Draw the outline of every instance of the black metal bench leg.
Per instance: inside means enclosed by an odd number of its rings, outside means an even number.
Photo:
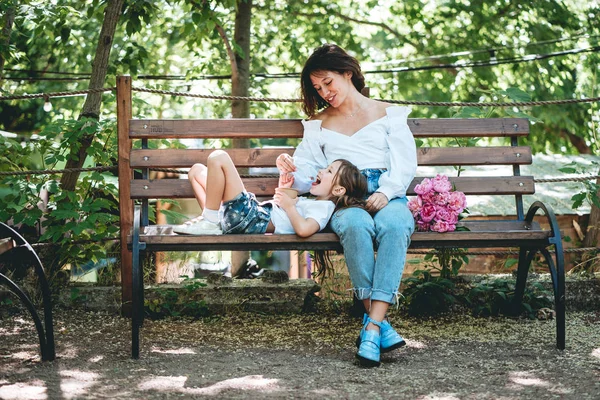
[[[530,206],[526,216],[526,222],[531,222],[539,209],[544,212],[551,230],[551,235],[548,239],[548,246],[554,245],[554,250],[556,261],[556,266],[550,253],[547,248],[541,249],[541,251],[547,261],[552,278],[555,298],[555,307],[557,328],[557,336],[556,343],[558,349],[564,350],[566,343],[566,334],[565,325],[566,321],[565,310],[565,271],[564,254],[561,235],[557,219],[552,209],[537,201]]]
[[[41,326],[41,321],[31,301],[19,287],[6,276],[2,275],[2,282],[6,283],[19,297],[25,304],[31,314],[39,334],[42,333],[44,340],[40,339],[42,361],[52,361],[56,358],[53,326],[52,303],[50,290],[43,266],[37,254],[28,242],[16,231],[9,226],[0,222],[0,234],[10,236],[17,245],[13,252],[20,252],[19,255],[20,260],[28,259],[33,262],[34,270],[38,278],[42,294],[42,298],[44,311],[44,326]]]
[[[40,286],[42,293],[44,313],[44,323],[46,335],[46,344],[47,350],[46,354],[47,358],[42,360],[45,360],[51,361],[55,359],[55,346],[53,326],[52,303],[50,289],[41,261],[38,256],[28,243],[26,243],[27,249],[28,247],[30,257],[34,259],[34,268],[39,280]]]
[[[566,332],[565,324],[566,320],[565,311],[565,285],[564,264],[564,260],[561,252],[560,254],[556,253],[557,258],[556,267],[550,253],[547,249],[543,249],[542,252],[548,264],[552,279],[555,303],[557,337],[556,342],[557,348],[561,350],[565,350]]]
[[[138,359],[140,351],[140,329],[143,323],[144,317],[144,299],[143,276],[143,271],[140,262],[140,253],[145,247],[145,243],[140,243],[140,217],[141,215],[140,208],[136,205],[134,216],[134,222],[132,240],[132,350],[132,358]]]
[[[527,279],[530,266],[534,256],[537,252],[537,249],[534,249],[522,247],[519,251],[519,260],[518,264],[516,284],[515,289],[515,294],[513,300],[513,311],[517,316],[521,311],[523,298]]]
[[[10,290],[18,296],[21,301],[26,307],[30,314],[34,322],[38,335],[40,346],[40,353],[43,361],[52,361],[49,357],[49,350],[47,346],[45,332],[40,318],[32,302],[25,292],[21,290],[19,286],[2,273],[0,273],[0,283],[6,284]]]

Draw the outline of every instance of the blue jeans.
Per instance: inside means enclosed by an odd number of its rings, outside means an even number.
[[[415,228],[413,217],[407,206],[408,200],[404,197],[392,200],[373,217],[365,210],[358,208],[348,208],[337,211],[333,216],[330,224],[332,229],[340,238],[354,291],[359,300],[368,299],[382,301],[391,304],[396,303],[399,288],[411,235]],[[371,190],[371,181],[369,186]]]

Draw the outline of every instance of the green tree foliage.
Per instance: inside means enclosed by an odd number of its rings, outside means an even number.
[[[114,86],[116,74],[132,74],[135,86],[217,95],[230,94],[231,65],[219,26],[227,34],[235,53],[250,58],[250,96],[296,98],[299,94],[298,73],[311,50],[325,42],[336,42],[361,60],[373,98],[428,101],[497,101],[566,99],[598,96],[600,9],[597,2],[572,0],[542,0],[535,2],[494,1],[422,0],[342,0],[334,2],[322,0],[253,1],[250,54],[244,54],[232,39],[238,2],[234,0],[126,0],[114,39],[106,86]],[[107,2],[102,0],[26,0],[18,2],[10,0],[0,4],[0,24],[11,6],[16,12],[9,39],[0,48],[0,54],[5,61],[0,87],[2,95],[86,90]],[[525,109],[490,108],[477,111],[490,115],[518,115],[523,112],[535,117],[530,143],[536,152],[598,153],[598,104],[580,104],[530,107]],[[42,111],[43,99],[0,101],[0,129],[28,136],[74,126],[84,100],[82,96],[52,98],[53,111]],[[134,93],[134,115],[148,117],[224,117],[230,113],[230,102]],[[7,170],[36,168],[52,164],[59,168],[64,164],[59,158],[48,158],[49,148],[36,149],[27,144],[28,162],[15,163],[6,141],[2,145],[0,169]],[[298,104],[252,102],[249,111],[258,117],[302,117]],[[111,164],[116,158],[115,148],[107,146],[105,155],[100,155],[106,135],[101,133],[91,147],[86,165]],[[414,117],[447,117],[476,110],[439,107],[414,107]],[[115,113],[113,93],[106,93],[100,123],[92,129],[102,129]],[[77,144],[76,138],[68,135],[69,129],[61,129],[55,143]],[[579,49],[577,54],[559,54]]]
[[[251,95],[262,96],[298,97],[298,77],[270,79],[270,74],[297,73],[313,48],[326,41],[340,44],[361,59],[374,97],[408,100],[457,101],[493,101],[499,91],[517,87],[530,95],[532,100],[564,99],[597,96],[598,51],[593,51],[526,61],[533,56],[598,47],[600,10],[596,2],[568,0],[546,0],[519,4],[509,1],[382,1],[372,2],[311,0],[269,1],[254,1],[251,44]],[[216,27],[221,25],[232,38],[236,1],[163,0],[155,1],[130,0],[126,2],[120,28],[117,33],[107,85],[113,85],[114,74],[127,73],[133,75],[136,85],[183,91],[190,89],[208,94],[228,94],[231,69],[225,47]],[[86,81],[78,75],[57,75],[50,73],[89,74],[91,57],[101,23],[104,2],[65,0],[42,6],[40,2],[30,1],[19,7],[11,41],[12,51],[7,53],[6,75],[12,80],[3,89],[10,93],[63,91],[82,88]],[[533,127],[532,145],[540,152],[593,153],[597,148],[597,103],[535,107],[525,110],[542,122]],[[29,133],[48,123],[52,117],[72,114],[82,99],[77,97],[54,100],[56,110],[49,114],[41,112],[41,101],[2,102],[0,124],[4,130]],[[140,112],[149,115],[215,117],[229,114],[229,102],[138,95],[149,103],[147,107],[140,105]],[[297,104],[252,103],[251,113],[261,116],[300,116]],[[458,111],[442,107],[415,107],[414,115],[448,117]],[[460,67],[474,63],[490,64],[495,60],[511,62],[490,66]],[[506,115],[516,111],[509,108],[496,109],[496,115]],[[178,80],[150,79],[166,75],[182,77]],[[62,80],[30,81],[25,79],[42,77]],[[223,79],[193,80],[207,77]]]

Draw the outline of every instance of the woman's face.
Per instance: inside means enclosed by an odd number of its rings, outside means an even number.
[[[351,77],[351,73],[347,72],[342,74],[331,71],[316,71],[310,75],[311,81],[315,89],[320,96],[333,107],[338,107],[345,100],[349,90],[349,86],[352,86]]]

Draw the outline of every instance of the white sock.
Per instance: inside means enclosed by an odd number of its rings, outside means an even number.
[[[205,208],[202,213],[203,218],[208,221],[212,223],[217,224],[219,223],[219,211],[217,210],[210,210],[212,209]]]

